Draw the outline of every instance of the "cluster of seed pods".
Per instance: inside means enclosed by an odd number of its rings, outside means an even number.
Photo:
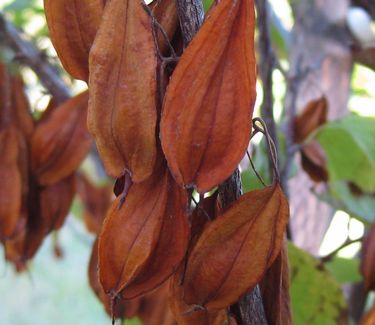
[[[186,48],[182,47],[181,34],[174,0],[156,0],[147,6],[140,0],[110,0],[80,1],[78,6],[74,0],[44,0],[48,25],[52,41],[64,67],[75,78],[87,81],[89,90],[88,128],[95,141],[99,153],[108,174],[117,179],[115,190],[117,197],[110,205],[102,225],[96,228],[98,236],[90,263],[90,282],[109,313],[116,317],[130,317],[137,313],[141,299],[150,299],[150,293],[160,287],[167,293],[171,315],[163,324],[212,324],[237,323],[228,313],[229,307],[267,276],[276,288],[281,281],[285,257],[282,253],[284,234],[289,214],[287,201],[276,178],[269,187],[247,193],[229,207],[223,208],[215,188],[233,173],[246,152],[251,136],[251,123],[256,94],[256,64],[254,44],[255,17],[254,0],[222,0],[213,4],[196,36]],[[192,211],[190,202],[194,190],[203,198]],[[278,299],[276,311],[282,309]]]
[[[60,229],[68,213],[75,193],[76,170],[90,149],[92,141],[86,127],[88,100],[88,92],[83,93],[59,105],[52,101],[39,119],[32,116],[30,107],[21,75],[12,74],[4,63],[0,65],[0,178],[2,184],[0,188],[0,240],[4,246],[6,259],[13,263],[18,271],[24,270],[27,266],[27,261],[33,257],[42,243],[44,238],[52,231]]]

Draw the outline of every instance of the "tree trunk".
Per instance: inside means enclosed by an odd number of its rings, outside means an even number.
[[[295,18],[295,22],[290,59],[291,75],[296,75],[299,71],[304,74],[298,85],[297,90],[289,90],[286,100],[286,109],[293,112],[293,104],[296,112],[301,111],[309,101],[323,95],[327,98],[329,105],[329,119],[335,119],[346,114],[349,94],[352,68],[352,58],[350,49],[351,37],[345,27],[345,18],[349,3],[345,0],[301,0],[294,3],[293,9]],[[289,183],[290,190],[291,224],[294,242],[299,246],[316,255],[332,218],[333,211],[331,207],[317,199],[311,192],[312,183],[304,172],[300,171]],[[297,100],[293,103],[292,97],[294,96]],[[294,95],[292,91],[298,91]]]

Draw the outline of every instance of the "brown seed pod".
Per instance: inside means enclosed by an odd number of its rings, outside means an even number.
[[[165,36],[167,36],[169,41],[172,41],[173,37],[176,32],[178,25],[178,18],[177,14],[176,1],[172,0],[162,0],[158,1],[155,1],[150,4],[154,17],[166,33],[163,37],[161,30],[156,25],[155,27],[159,49],[162,54],[167,54],[169,49],[168,43]]]
[[[99,234],[106,213],[111,204],[112,198],[112,186],[107,185],[103,186],[95,186],[84,174],[78,174],[77,177],[77,192],[78,196],[81,200],[84,206],[83,218],[87,228],[90,232],[95,234]]]
[[[29,197],[29,212],[24,236],[19,239],[23,241],[22,260],[25,261],[29,260],[34,257],[46,237],[51,231],[60,229],[62,226],[67,216],[75,194],[75,175],[72,175],[59,182],[42,188],[36,187],[31,187],[30,189],[32,197]]]
[[[194,187],[201,193],[207,192],[230,176],[244,155],[250,139],[252,111],[255,102],[256,66],[254,50],[254,4],[252,0],[222,0],[211,10],[202,27],[182,55],[169,83],[164,100],[161,123],[161,137],[162,147],[173,175],[179,184],[189,188]]]
[[[170,285],[170,293],[169,302],[170,308],[176,321],[178,325],[188,325],[192,324],[197,325],[221,325],[225,324],[232,325],[236,324],[235,320],[228,317],[228,313],[227,309],[223,309],[215,311],[210,311],[206,309],[200,309],[198,308],[195,310],[190,306],[185,303],[183,298],[184,296],[183,286],[181,284],[182,270],[181,267],[179,272],[178,272],[172,277]],[[230,323],[227,323],[228,319],[230,319]]]
[[[137,315],[143,324],[148,325],[176,325],[173,315],[168,305],[169,282],[167,282],[161,286],[157,289],[141,298],[142,299],[141,306],[138,315]]]
[[[328,106],[327,101],[325,97],[320,98],[315,100],[310,101],[306,106],[301,114],[297,116],[294,120],[294,141],[297,143],[301,143],[316,129],[327,121]]]
[[[260,284],[263,304],[268,323],[268,324],[279,325],[289,325],[293,324],[290,302],[289,287],[289,273],[287,249],[287,241],[285,240],[280,253],[273,264],[267,271]]]
[[[32,134],[34,129],[34,123],[32,115],[30,109],[30,105],[27,97],[25,93],[23,79],[19,74],[11,78],[11,97],[13,117],[13,121],[17,126],[20,132],[28,139]]]
[[[88,93],[85,92],[70,99],[54,110],[48,119],[38,125],[31,139],[31,162],[33,171],[41,185],[49,185],[57,182],[71,175],[78,167],[89,151],[92,141],[86,127]]]
[[[361,264],[360,269],[364,279],[364,284],[366,292],[370,290],[375,290],[375,267],[374,269],[375,261],[375,225],[372,225],[370,229],[363,242],[361,256]]]
[[[244,195],[229,208],[206,227],[192,251],[188,261],[184,282],[184,301],[190,305],[198,305],[215,310],[222,309],[234,303],[244,294],[258,283],[266,271],[273,263],[280,251],[289,214],[288,203],[279,185],[276,181],[272,186],[259,190],[249,192]]]
[[[301,152],[301,162],[303,170],[307,173],[312,180],[316,182],[327,182],[329,178],[329,174],[327,168],[327,162],[324,150],[317,141],[312,141],[302,146]]]
[[[106,217],[99,239],[99,254],[100,280],[106,293],[113,297],[120,296],[125,299],[131,299],[155,288],[167,279],[177,268],[184,256],[187,248],[189,232],[189,227],[186,215],[187,203],[186,193],[175,184],[165,165],[157,169],[151,177],[146,181],[132,186],[123,205],[121,205],[121,197],[117,198],[112,205]]]
[[[133,182],[138,183],[151,176],[156,158],[156,141],[155,132],[157,115],[156,104],[156,72],[157,60],[155,54],[155,46],[152,32],[151,19],[140,1],[122,0],[112,0],[106,5],[101,24],[90,54],[90,78],[89,82],[90,92],[88,119],[88,127],[96,142],[97,147],[108,174],[116,178],[127,172],[131,175]]]
[[[139,297],[135,299],[126,301],[118,300],[112,307],[110,297],[105,293],[99,281],[98,266],[98,241],[97,238],[93,245],[92,252],[90,258],[88,270],[88,274],[89,282],[90,286],[98,298],[103,304],[108,315],[112,316],[115,318],[131,318],[136,316],[139,310],[141,301]],[[111,308],[114,307],[114,310]]]
[[[67,72],[77,79],[87,81],[89,73],[88,70],[88,59],[90,50],[101,21],[105,1],[101,0],[44,0],[44,7],[48,26],[51,40],[63,65]]]
[[[0,132],[0,202],[0,239],[1,241],[14,235],[21,215],[22,197],[22,182],[21,173],[19,169],[19,156],[18,131],[14,126],[11,125],[1,131]]]

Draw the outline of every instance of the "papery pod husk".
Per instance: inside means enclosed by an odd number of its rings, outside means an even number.
[[[26,227],[25,231],[16,239],[21,247],[20,252],[20,260],[24,263],[33,258],[42,244],[45,238],[50,232],[61,228],[67,216],[75,194],[75,175],[71,175],[65,179],[55,184],[41,188],[34,182],[31,183],[29,198],[28,213]]]
[[[2,241],[14,235],[21,216],[22,198],[22,176],[18,166],[19,159],[18,130],[13,126],[11,125],[1,131],[0,132],[0,202],[0,240]]]
[[[59,230],[63,225],[68,214],[74,198],[76,191],[76,176],[77,175],[73,174],[61,181],[52,185],[47,186],[42,189],[40,195],[40,203],[41,215],[44,221],[42,223],[46,225],[47,233],[53,230]]]
[[[88,177],[80,173],[77,177],[77,192],[78,196],[81,200],[84,206],[83,217],[86,227],[88,231],[94,234],[99,234],[101,229],[102,224],[107,211],[111,204],[112,198],[112,190],[111,186],[95,186],[88,178]]]
[[[279,255],[275,261],[265,274],[260,284],[263,305],[268,324],[279,325],[292,325],[293,323],[290,303],[289,284],[289,269],[288,264],[287,241],[285,238],[283,246]]]
[[[4,256],[6,261],[10,262],[14,267],[16,271],[16,272],[21,273],[25,271],[26,271],[27,267],[26,262],[23,258],[23,250],[24,244],[23,246],[24,240],[23,242],[24,237],[25,229],[23,229],[23,233],[17,233],[17,236],[4,242],[4,248],[5,252]]]
[[[137,316],[138,316],[141,321],[143,325],[161,325],[159,324],[168,325],[177,325],[172,313],[168,305],[169,281],[150,293],[146,295],[142,298],[141,306]]]
[[[88,64],[89,53],[93,43],[95,36],[100,24],[105,2],[104,0],[44,0],[44,6],[49,32],[49,36],[66,71],[75,78],[80,80],[87,81],[89,73]]]
[[[260,281],[266,271],[273,263],[279,254],[282,246],[283,238],[289,216],[288,203],[278,183],[276,181],[272,186],[246,193],[235,202],[205,228],[189,257],[184,280],[184,301],[189,305],[199,305],[210,310],[219,310],[225,308],[239,300],[239,298]]]
[[[375,290],[375,269],[374,264],[375,266],[375,224],[373,224],[370,229],[370,230],[363,241],[361,253],[361,259],[360,270],[364,280],[364,286],[366,291]]]
[[[177,30],[178,26],[178,20],[176,2],[175,0],[158,0],[160,1],[155,1],[150,4],[153,14],[158,23],[162,26],[170,42],[172,41],[173,37]],[[156,25],[155,27],[158,44],[160,52],[165,55],[168,54],[169,50],[168,42],[167,41],[160,30]]]
[[[123,0],[112,0],[106,4],[101,24],[90,54],[90,78],[89,82],[90,96],[88,118],[88,127],[95,140],[100,155],[108,174],[116,178],[127,172],[132,178],[133,182],[138,183],[148,178],[152,173],[156,159],[156,149],[157,91],[156,73],[157,63],[151,20],[141,1]]]
[[[35,121],[36,126],[37,125],[45,122],[51,116],[53,111],[59,106],[59,102],[53,97],[51,97],[46,107],[42,113],[39,119]]]
[[[256,94],[256,64],[254,50],[254,31],[255,25],[254,4],[252,0],[221,0],[210,12],[201,28],[183,53],[171,78],[164,101],[161,122],[161,137],[162,147],[173,175],[180,185],[190,188],[195,187],[199,193],[207,192],[230,176],[245,154],[249,142],[251,130],[250,125]]]
[[[116,199],[109,210],[103,225],[102,231],[99,237],[99,273],[101,283],[106,293],[113,297],[119,296],[125,299],[132,299],[155,288],[167,279],[177,268],[184,256],[187,248],[189,232],[189,227],[186,214],[187,210],[187,196],[184,190],[177,186],[168,171],[164,162],[146,182],[132,185],[126,197],[125,203],[121,205],[122,196]]]
[[[11,85],[10,76],[7,68],[5,64],[0,61],[0,131],[7,127],[11,123],[12,119],[11,96]]]
[[[184,295],[183,288],[184,266],[182,265],[177,273],[176,272],[170,281],[170,287],[169,302],[170,308],[178,325],[187,325],[191,324],[198,325],[220,325],[227,324],[229,317],[227,308],[217,311],[200,310],[200,309],[195,310],[184,302],[183,297]],[[217,198],[218,192],[215,192],[212,196],[205,198],[199,202],[198,206],[196,206],[192,214],[191,236],[189,246],[189,253],[198,240],[205,227],[216,217],[217,205]],[[233,319],[229,324],[236,324]]]
[[[327,161],[326,156],[324,151],[321,147],[317,141],[313,141],[304,145],[301,150],[301,164],[303,169],[309,176],[314,182],[327,182],[329,178],[329,175],[327,167]]]
[[[87,129],[86,125],[87,111],[88,93],[87,91],[70,99],[58,107],[53,111],[48,119],[38,125],[31,140],[31,162],[33,171],[41,185],[50,185],[62,180],[72,174],[79,166],[82,161],[86,156],[91,146],[92,141]]]
[[[98,298],[104,306],[106,311],[109,316],[116,318],[132,318],[136,316],[139,310],[141,301],[140,298],[125,301],[123,300],[117,300],[113,306],[110,298],[104,291],[99,281],[98,266],[98,240],[96,239],[93,246],[89,262],[88,273],[89,282],[90,286]]]
[[[20,75],[16,75],[11,78],[11,100],[12,104],[13,120],[19,131],[21,131],[28,141],[31,136],[34,129],[34,123],[29,102],[27,97],[25,93],[25,88],[23,80]]]
[[[228,314],[229,311],[227,309],[223,309],[216,311],[210,311],[206,309],[195,309],[185,303],[183,298],[184,294],[183,287],[181,284],[181,279],[183,275],[183,271],[180,267],[180,271],[175,274],[172,278],[170,282],[170,296],[169,300],[170,308],[178,325],[188,325],[192,324],[197,325],[223,325],[225,324],[232,325],[236,324],[235,319],[231,320]],[[228,324],[228,319],[230,321]]]
[[[323,95],[323,97],[310,101],[299,115],[295,117],[294,122],[294,141],[297,143],[301,143],[315,130],[322,125],[327,121],[328,108],[328,104],[326,99]]]

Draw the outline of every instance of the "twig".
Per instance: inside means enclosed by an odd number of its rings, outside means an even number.
[[[340,250],[349,246],[355,243],[360,242],[363,240],[363,237],[358,238],[353,240],[348,239],[340,246],[334,250],[330,253],[325,256],[321,257],[320,260],[322,263],[326,263],[332,260]]]
[[[254,171],[255,174],[258,179],[262,184],[262,185],[266,187],[267,186],[265,182],[261,176],[256,169],[256,168],[252,159],[248,150],[246,152],[248,158],[253,171]]]
[[[257,15],[257,19],[259,35],[259,48],[260,58],[259,63],[260,69],[260,75],[263,86],[263,99],[261,109],[262,116],[268,128],[270,135],[274,142],[276,153],[279,153],[279,147],[276,128],[273,111],[274,102],[273,91],[273,80],[272,82],[273,71],[275,68],[277,60],[273,50],[270,37],[268,4],[268,0],[256,0]],[[287,197],[288,195],[288,191],[287,178],[285,174],[281,173],[280,178],[281,185]],[[287,229],[287,236],[291,241],[292,235],[289,223]],[[274,170],[272,164],[270,161],[270,169]]]
[[[188,45],[195,35],[202,24],[204,19],[204,10],[202,0],[177,0],[176,5],[177,3],[177,11],[180,23],[183,39],[185,47]]]
[[[68,88],[64,83],[54,67],[48,62],[46,58],[31,42],[27,41],[20,31],[0,13],[0,41],[4,41],[16,54],[16,57],[19,62],[28,66],[33,70],[40,79],[42,83],[58,103],[65,101],[70,97],[70,92]]]

